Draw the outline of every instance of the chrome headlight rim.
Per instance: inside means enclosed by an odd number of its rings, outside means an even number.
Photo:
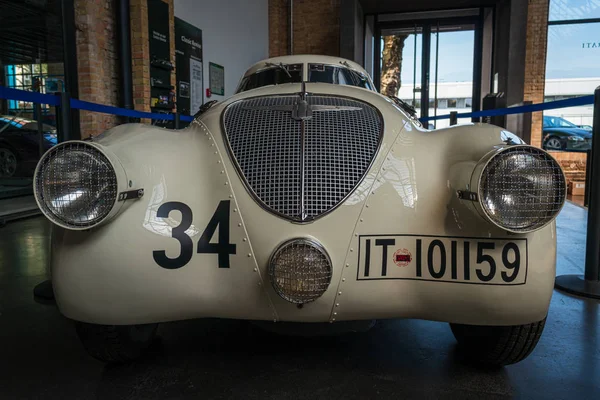
[[[289,239],[280,243],[272,253],[268,261],[268,273],[272,288],[282,299],[290,303],[298,305],[306,304],[318,300],[329,289],[333,276],[333,265],[330,257],[324,246],[320,242],[313,238],[307,237],[300,237]],[[278,284],[275,278],[275,262],[282,253],[292,245],[299,245],[310,246],[324,256],[328,267],[328,274],[327,284],[320,294],[313,298],[299,299],[290,297]]]
[[[123,203],[118,201],[118,194],[122,191],[127,190],[127,184],[128,180],[123,167],[117,157],[102,146],[96,143],[86,141],[72,140],[57,144],[48,150],[40,159],[36,167],[33,178],[33,186],[34,198],[42,214],[57,226],[68,230],[83,231],[96,227],[108,221],[118,213]],[[41,190],[40,178],[43,171],[42,170],[60,150],[66,147],[75,145],[82,146],[89,152],[94,152],[96,156],[100,156],[112,169],[116,184],[116,194],[111,203],[108,213],[89,222],[78,224],[68,220],[52,212],[45,202],[44,197],[43,190]]]
[[[476,208],[485,220],[505,231],[517,234],[525,234],[537,231],[546,227],[554,221],[564,206],[567,197],[566,178],[562,169],[558,161],[547,152],[537,147],[524,144],[522,145],[511,145],[499,146],[487,153],[477,165],[471,177],[471,185],[476,191],[477,195]],[[499,223],[495,217],[491,215],[483,203],[484,199],[482,181],[484,173],[490,164],[499,156],[524,149],[546,158],[553,163],[562,182],[562,194],[558,192],[555,194],[560,202],[560,207],[558,207],[553,217],[549,218],[544,223],[527,228],[522,228],[516,229]]]

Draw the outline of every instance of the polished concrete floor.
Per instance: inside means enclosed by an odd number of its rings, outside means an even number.
[[[267,333],[245,322],[204,320],[163,324],[159,330],[160,337],[147,356],[134,364],[123,366],[107,366],[88,357],[82,348],[69,321],[62,317],[55,307],[35,304],[32,294],[33,287],[47,276],[47,268],[50,226],[42,217],[10,222],[0,230],[0,369],[0,399],[174,399],[178,398],[235,399],[369,399],[373,398],[416,399],[600,399],[600,309],[598,301],[584,300],[555,291],[542,340],[529,358],[518,364],[498,370],[481,370],[466,365],[456,351],[455,342],[447,324],[424,321],[402,320],[379,321],[369,332],[324,338],[295,338]],[[559,273],[583,273],[586,210],[568,203],[558,220]]]

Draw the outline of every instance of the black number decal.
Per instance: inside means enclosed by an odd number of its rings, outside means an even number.
[[[508,269],[512,269],[513,271],[512,275],[509,276],[506,272],[502,271],[501,274],[503,280],[508,283],[514,281],[519,274],[520,264],[520,252],[517,244],[513,242],[508,242],[504,247],[502,253],[502,259],[504,266]],[[515,259],[511,264],[508,259],[508,254],[511,249],[514,253]]]
[[[446,252],[445,247],[442,241],[438,240],[433,240],[430,244],[428,250],[428,267],[430,275],[434,278],[439,279],[443,277],[445,273],[446,269]],[[441,263],[439,272],[436,272],[433,263],[433,254],[436,247],[440,248]]]
[[[451,278],[456,280],[457,278],[457,241],[453,240],[451,242]]]
[[[167,269],[177,269],[182,267],[190,261],[193,253],[193,243],[191,238],[184,232],[191,227],[192,221],[192,211],[186,204],[179,202],[168,202],[161,205],[157,211],[157,217],[162,218],[167,218],[172,210],[180,211],[182,215],[182,219],[180,224],[172,229],[172,237],[180,242],[181,249],[179,257],[173,258],[169,258],[166,254],[166,250],[159,250],[153,251],[153,256],[156,263],[160,266]]]
[[[370,273],[370,259],[371,241],[370,239],[366,239],[365,263],[364,274],[365,277],[368,277]]]
[[[230,238],[230,200],[220,202],[215,212],[198,242],[197,253],[207,253],[218,254],[218,268],[230,268],[229,257],[230,254],[236,254],[236,245],[229,242]],[[216,230],[219,226],[218,243],[209,243]]]
[[[481,269],[477,268],[476,271],[477,276],[480,280],[485,282],[489,281],[493,279],[496,272],[496,264],[492,256],[483,253],[483,251],[487,249],[492,251],[495,247],[495,243],[483,242],[477,242],[477,264],[480,264],[484,262],[488,263],[490,267],[490,271],[488,275],[483,274]]]
[[[422,274],[422,263],[421,259],[422,247],[422,240],[417,238],[416,243],[416,249],[417,247],[416,254],[416,276],[421,278]]]
[[[463,254],[464,260],[464,278],[466,281],[470,280],[470,243],[467,241],[465,241],[463,246],[464,250]]]
[[[386,276],[387,274],[387,264],[388,260],[387,256],[388,252],[388,246],[392,246],[395,245],[395,239],[376,239],[375,244],[377,246],[382,246],[382,271],[381,276]]]

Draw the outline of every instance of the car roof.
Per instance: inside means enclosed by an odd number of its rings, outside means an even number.
[[[283,56],[275,57],[263,60],[253,65],[244,73],[244,77],[252,74],[259,70],[263,69],[268,66],[267,63],[280,64],[278,63],[289,64],[296,64],[301,63],[305,64],[312,63],[319,64],[342,65],[367,76],[369,76],[367,72],[356,62],[339,57],[316,55],[292,55],[290,56]]]

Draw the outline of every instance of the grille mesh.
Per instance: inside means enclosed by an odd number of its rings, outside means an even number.
[[[381,126],[381,121],[378,113],[375,109],[360,102],[336,97],[315,96],[308,99],[309,104],[361,108],[363,111],[313,111],[313,118],[306,122],[305,167],[305,212],[309,218],[318,216],[332,209],[344,199],[362,179],[373,159],[377,150],[380,138]]]
[[[82,142],[71,142],[63,145],[59,145],[50,150],[41,161],[34,179],[38,201],[46,216],[56,223],[71,228],[90,227],[98,223],[110,213],[117,196],[117,178],[110,162],[102,153],[93,147]]]
[[[232,152],[248,185],[264,205],[277,213],[297,221],[312,220],[336,207],[359,184],[376,154],[381,138],[383,125],[380,115],[374,107],[356,100],[331,96],[306,96],[312,108],[312,117],[304,120],[294,119],[292,111],[300,96],[291,96],[263,97],[240,101],[229,106],[223,116],[225,131]],[[302,154],[302,138],[304,134],[304,154]],[[340,110],[335,107],[346,107],[352,109]],[[330,106],[320,110],[319,106]]]
[[[518,146],[504,151],[495,156],[485,168],[481,176],[480,193],[484,210],[493,221],[501,226],[514,231],[525,232],[539,229],[554,219],[564,204],[566,191],[565,178],[558,163],[542,150],[527,146]]]

